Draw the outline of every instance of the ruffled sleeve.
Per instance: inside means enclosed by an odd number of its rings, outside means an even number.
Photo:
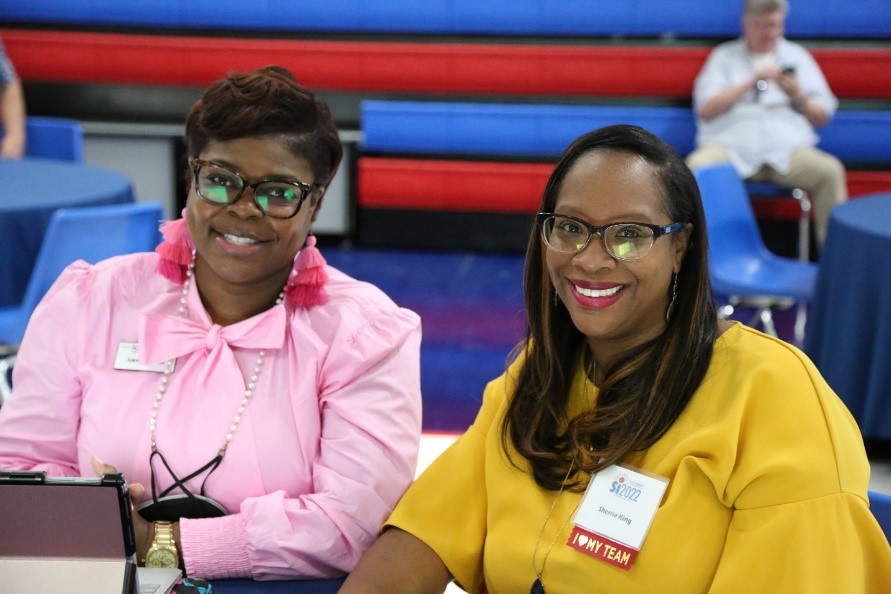
[[[724,551],[710,591],[717,592],[735,592],[744,584],[747,592],[781,592],[836,593],[840,592],[877,593],[891,592],[891,550],[864,500],[853,494],[841,493],[803,501],[750,509],[735,509],[727,534]]]
[[[734,371],[725,374],[728,391],[733,384],[744,397],[739,398],[740,412],[725,419],[736,419],[735,426],[719,425],[714,429],[738,436],[733,468],[720,488],[733,510],[723,550],[711,590],[715,592],[738,591],[741,583],[751,592],[891,592],[891,550],[865,499],[870,468],[863,451],[862,439],[854,419],[808,359],[794,347],[762,337],[758,343],[738,341]],[[730,366],[730,360],[718,353],[715,364]]]

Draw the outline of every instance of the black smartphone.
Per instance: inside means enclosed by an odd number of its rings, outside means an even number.
[[[796,70],[795,66],[788,65],[782,67],[781,72],[784,74],[795,74]]]

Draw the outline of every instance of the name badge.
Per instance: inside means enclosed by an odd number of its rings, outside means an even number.
[[[614,465],[599,472],[592,478],[574,519],[574,527],[566,544],[584,553],[626,570],[630,568],[634,561],[651,524],[668,484],[668,478],[648,476],[624,466]]]
[[[162,363],[151,365],[144,365],[139,363],[138,348],[137,343],[121,342],[118,346],[113,368],[119,370],[164,372],[166,363]]]

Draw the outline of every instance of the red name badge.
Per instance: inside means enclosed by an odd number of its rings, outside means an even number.
[[[567,545],[593,557],[600,559],[625,570],[630,568],[636,557],[638,551],[609,539],[575,526],[568,539]]]

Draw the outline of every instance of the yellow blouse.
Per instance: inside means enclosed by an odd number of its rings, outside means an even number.
[[[387,522],[421,538],[439,554],[459,584],[471,592],[507,593],[528,592],[535,578],[532,561],[537,539],[536,569],[549,549],[542,579],[547,594],[582,592],[785,592],[820,593],[891,592],[891,548],[867,506],[869,466],[856,422],[807,357],[794,347],[738,323],[718,338],[708,373],[686,409],[666,434],[649,449],[626,460],[626,464],[671,480],[633,567],[625,571],[565,545],[573,524],[569,519],[582,494],[562,491],[548,519],[556,492],[542,490],[534,483],[525,460],[510,449],[520,469],[508,462],[501,443],[501,425],[521,359],[486,387],[482,407],[473,425],[410,488]],[[596,398],[596,388],[587,380],[579,363],[570,396],[570,410],[578,410]]]

